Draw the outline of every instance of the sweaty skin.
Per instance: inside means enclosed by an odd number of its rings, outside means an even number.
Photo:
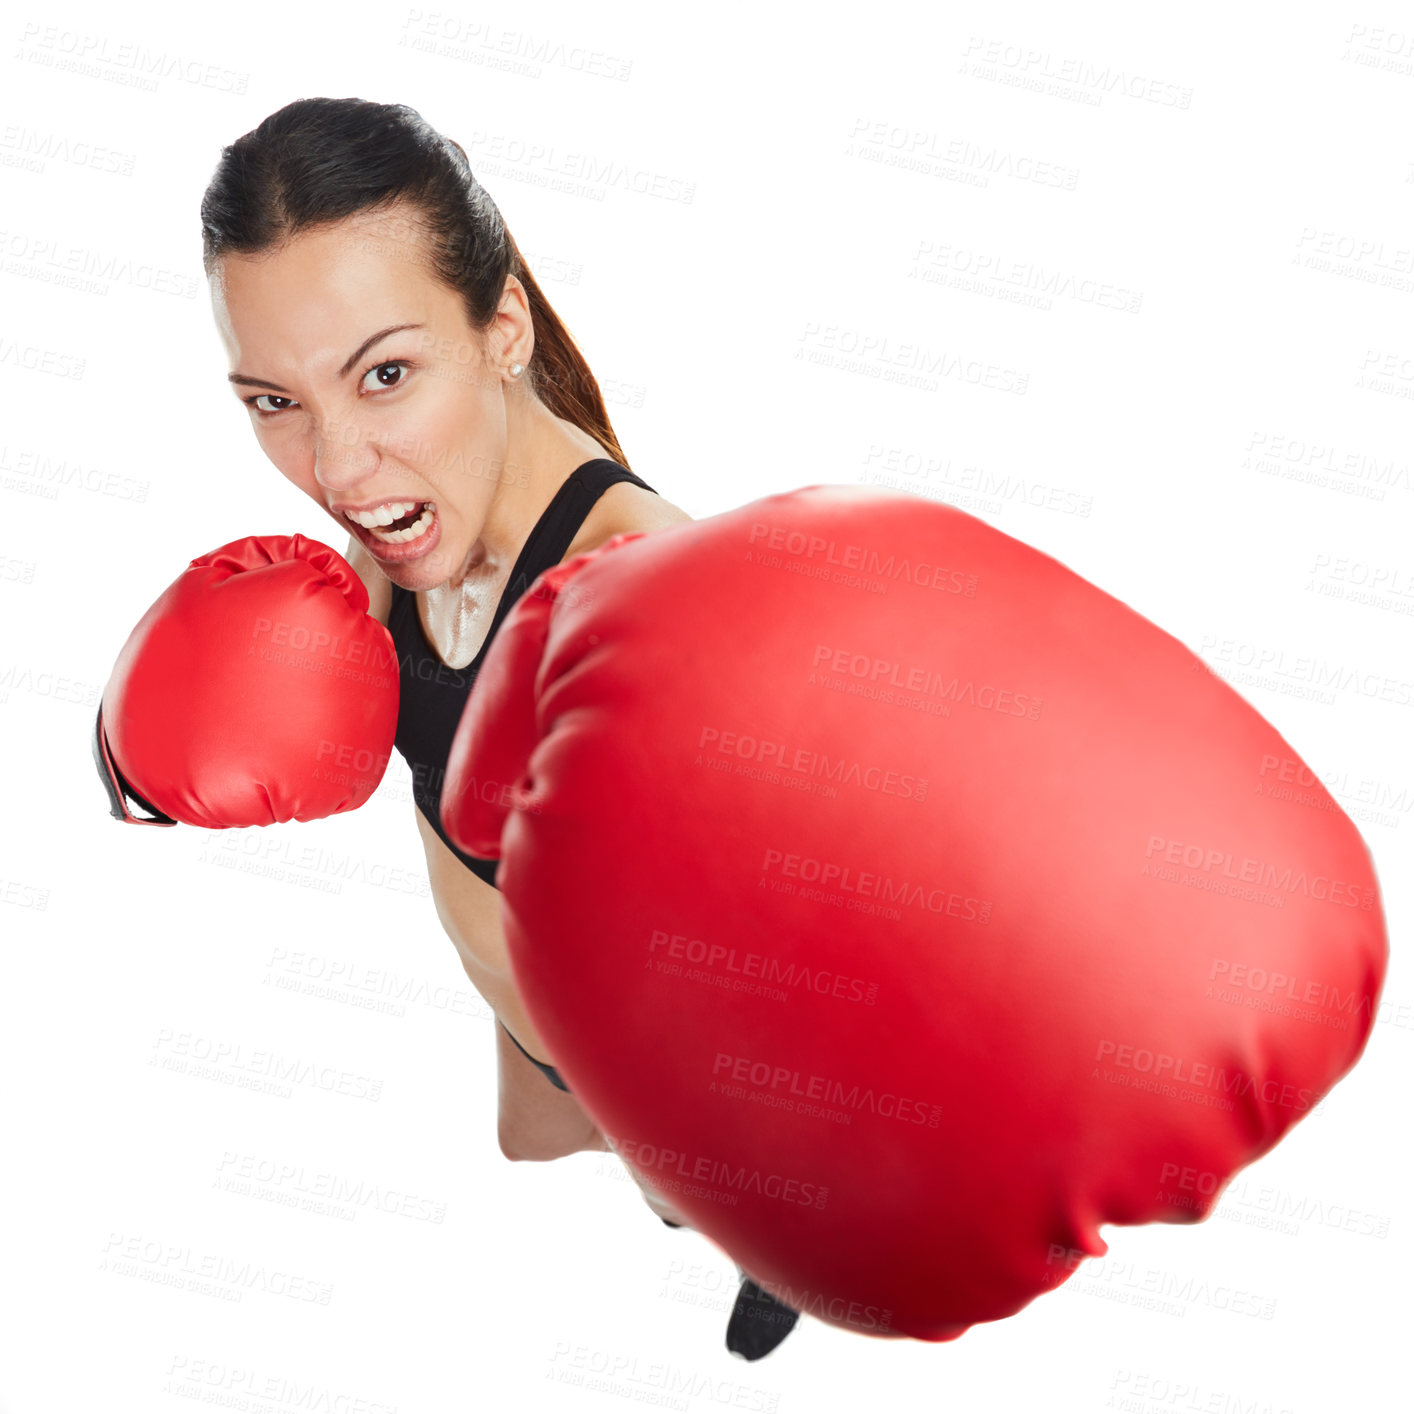
[[[461,297],[426,272],[407,213],[356,216],[301,235],[271,254],[225,257],[211,275],[212,311],[227,354],[233,394],[246,405],[257,441],[270,461],[349,537],[347,557],[369,591],[371,615],[386,626],[393,582],[416,594],[422,624],[440,657],[452,667],[470,662],[486,638],[497,602],[528,534],[564,480],[585,460],[612,455],[598,440],[551,412],[508,367],[530,363],[535,337],[524,286],[509,278],[492,327],[484,340],[468,325]],[[497,891],[463,866],[414,807],[436,910],[468,977],[504,1025],[533,1055],[554,1065],[554,1059],[527,1015],[511,975]],[[495,1025],[499,1079],[498,1141],[508,1158],[541,1159],[610,1146],[574,1098],[550,1085]],[[567,560],[625,531],[651,532],[692,518],[660,496],[623,481],[600,496],[565,555]],[[344,510],[397,501],[434,502],[440,537],[415,559],[400,558],[351,523]],[[671,1208],[645,1190],[651,1208],[678,1221]]]

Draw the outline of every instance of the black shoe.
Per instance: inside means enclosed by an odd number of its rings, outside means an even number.
[[[742,1281],[727,1328],[726,1345],[729,1351],[749,1361],[758,1360],[771,1352],[787,1337],[798,1321],[799,1313],[778,1300],[743,1273]]]

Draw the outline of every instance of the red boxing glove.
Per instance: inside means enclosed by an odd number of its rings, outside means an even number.
[[[340,554],[320,542],[297,535],[241,538],[193,561],[144,615],[122,649],[104,692],[95,730],[94,751],[116,817],[139,823],[184,823],[219,829],[321,818],[363,805],[382,779],[393,745],[399,702],[399,666],[389,632],[368,614],[369,601],[363,582]],[[127,811],[124,792],[161,818],[144,822]]]
[[[443,797],[445,825],[460,847],[495,858],[513,974],[534,1024],[576,1095],[627,1162],[786,1305],[859,1333],[943,1341],[1018,1311],[1108,1249],[1101,1225],[1200,1221],[1235,1173],[1267,1152],[1356,1063],[1370,1033],[1388,956],[1378,883],[1361,834],[1280,733],[1179,641],[1050,557],[950,506],[874,489],[814,486],[605,546],[547,572],[509,614],[489,650],[458,730]],[[1305,787],[1299,803],[1277,787],[1296,773]]]

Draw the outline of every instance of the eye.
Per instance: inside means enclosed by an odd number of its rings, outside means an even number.
[[[375,393],[398,387],[406,380],[404,371],[412,366],[411,361],[395,360],[380,363],[372,367],[364,374],[361,384],[365,392]],[[259,394],[241,399],[263,418],[274,417],[299,404],[296,400],[276,394]],[[370,387],[367,383],[368,377],[377,377],[380,386]],[[389,370],[397,370],[396,377],[387,376]],[[262,406],[265,401],[279,406]]]
[[[390,361],[376,365],[365,374],[362,383],[365,392],[375,392],[380,389],[368,386],[367,379],[372,376],[378,376],[382,388],[390,388],[398,386],[406,379],[403,372],[409,365],[407,361]],[[397,376],[389,381],[385,376],[389,370],[398,370]]]

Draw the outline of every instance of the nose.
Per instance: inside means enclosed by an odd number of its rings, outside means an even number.
[[[341,496],[370,479],[379,464],[379,454],[357,423],[325,415],[317,422],[314,443],[314,475],[319,485],[327,491]]]

